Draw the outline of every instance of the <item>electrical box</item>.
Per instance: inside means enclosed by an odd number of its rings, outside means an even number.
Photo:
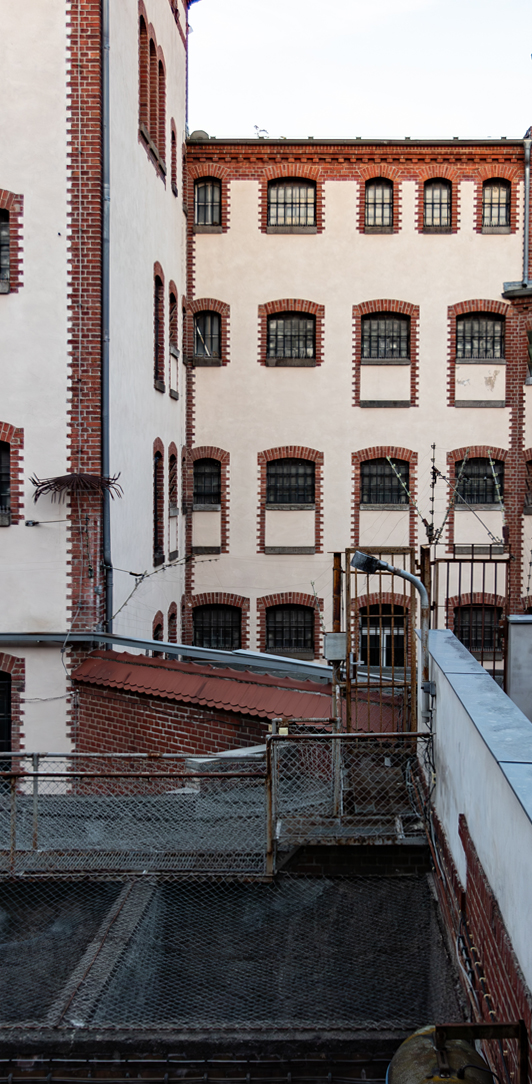
[[[338,662],[346,658],[347,638],[345,632],[329,632],[324,634],[324,658],[329,661]]]

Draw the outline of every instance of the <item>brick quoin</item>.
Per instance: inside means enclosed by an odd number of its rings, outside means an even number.
[[[418,458],[417,453],[408,449],[391,446],[377,446],[372,448],[364,449],[352,453],[353,485],[353,496],[352,545],[356,547],[360,542],[361,463],[374,459],[389,457],[393,459],[402,460],[409,463],[409,491],[415,501],[417,484],[416,469]],[[415,507],[410,503],[408,507],[409,517],[409,546],[415,546],[417,537],[417,515]]]
[[[315,463],[315,553],[323,552],[323,473],[324,454],[316,450],[300,446],[282,446],[266,450],[258,453],[259,480],[258,538],[257,553],[264,553],[265,549],[266,504],[267,488],[267,463],[277,459],[294,458],[309,460]]]
[[[24,201],[23,195],[13,193],[7,190],[0,189],[0,209],[9,211],[9,293],[17,293],[23,285],[23,256],[22,233],[22,224]]]
[[[10,444],[10,495],[11,525],[21,522],[24,517],[23,505],[24,501],[23,482],[23,464],[24,430],[4,422],[0,422],[0,441]]]
[[[379,299],[352,306],[353,326],[354,396],[353,406],[359,407],[360,403],[361,366],[362,358],[362,318],[367,315],[376,314],[406,315],[410,317],[410,407],[418,406],[419,364],[418,344],[419,340],[419,306],[397,300]]]
[[[16,752],[24,748],[24,735],[22,727],[23,723],[24,703],[22,697],[25,690],[25,659],[0,652],[0,671],[11,675],[11,741],[12,751]]]
[[[314,623],[314,658],[320,658],[322,649],[321,638],[322,634],[320,613],[323,609],[323,598],[317,599],[312,595],[291,591],[293,592],[282,592],[257,598],[258,640],[259,651],[266,652],[266,611],[269,607],[288,604],[305,606],[313,609],[315,614]]]
[[[325,307],[313,302],[294,298],[268,302],[258,307],[259,327],[259,361],[261,365],[267,366],[268,317],[278,313],[292,312],[311,315],[315,316],[315,355],[314,359],[316,366],[321,365],[323,361],[323,332],[325,313]]]
[[[241,645],[243,649],[249,648],[249,620],[250,600],[246,597],[226,592],[207,592],[194,595],[185,595],[183,599],[183,627],[184,643],[193,644],[193,612],[196,607],[207,605],[225,605],[237,607],[241,610]]]

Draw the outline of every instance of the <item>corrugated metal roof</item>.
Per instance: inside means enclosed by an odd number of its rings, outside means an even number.
[[[294,718],[317,719],[329,717],[331,710],[331,684],[327,685],[232,670],[123,653],[98,651],[91,653],[72,674],[73,680],[81,683],[103,686],[179,702],[199,704],[209,708],[270,719],[279,716]]]

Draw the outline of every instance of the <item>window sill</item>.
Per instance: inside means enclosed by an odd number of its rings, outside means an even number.
[[[178,195],[178,190],[177,186],[174,181],[171,184],[171,189],[173,194],[177,199]]]
[[[506,365],[506,358],[461,358],[455,357],[455,365]]]
[[[479,511],[491,511],[500,512],[500,506],[499,502],[487,503],[474,503],[470,502],[470,504],[458,503],[458,498],[455,504],[455,511],[468,512],[472,510]]]
[[[221,504],[204,504],[194,503],[192,507],[192,512],[221,512]]]
[[[0,294],[8,294],[10,291],[10,284],[9,280],[8,280],[2,279],[4,280],[0,280]]]
[[[179,393],[174,389],[170,388],[169,391],[169,395],[172,399],[177,400],[179,399]]]
[[[164,564],[165,559],[165,555],[163,554],[159,554],[161,555],[154,556],[153,561],[154,567],[158,567]]]
[[[266,510],[292,510],[296,511],[307,510],[315,510],[315,503],[271,503],[267,502],[265,505]]]
[[[151,153],[155,161],[156,165],[166,179],[167,169],[165,163],[159,152],[157,147],[144,124],[140,124],[139,129],[139,133],[142,140],[146,147]]]
[[[164,381],[163,381],[159,379],[155,379],[154,382],[154,388],[158,391],[164,393],[166,389]]]
[[[316,367],[316,358],[270,358],[266,357],[265,361],[266,367]]]
[[[168,512],[169,518],[174,518],[178,516],[178,508],[177,504],[174,504],[170,503]]]
[[[512,230],[511,226],[497,226],[485,227],[483,226],[481,230],[482,234],[511,234]]]
[[[369,234],[394,234],[394,226],[365,226],[364,233]]]
[[[453,232],[452,227],[424,226],[422,232],[422,233],[427,234],[452,234]]]
[[[267,555],[283,554],[306,555],[311,555],[315,554],[315,546],[306,547],[308,546],[264,546],[264,553]]]
[[[503,408],[507,405],[505,400],[455,400],[454,406],[457,408],[476,408],[474,409],[483,408]]]
[[[411,400],[361,400],[359,404],[361,408],[410,408],[411,404]]]
[[[387,510],[391,511],[404,512],[409,510],[409,505],[405,502],[404,504],[394,503],[360,503],[360,511],[380,511]]]
[[[222,225],[196,225],[196,223],[193,227],[193,234],[219,234],[223,233],[223,229]]]
[[[194,368],[199,367],[222,367],[222,358],[217,358],[197,357],[195,356],[190,359],[192,364]]]
[[[411,363],[411,358],[361,358],[360,363],[362,365],[385,365],[383,366],[398,365],[409,366]]]
[[[178,550],[177,550],[169,552],[168,561],[171,562],[175,561],[178,557]]]
[[[11,514],[10,509],[6,511],[0,511],[0,527],[9,527],[11,524]]]
[[[266,230],[267,234],[317,234],[317,226],[267,226]]]
[[[176,343],[172,342],[171,342],[169,346],[169,354],[176,358],[179,358],[180,354],[179,348],[178,347]]]
[[[192,546],[192,554],[195,555],[217,555],[221,554],[221,546]]]

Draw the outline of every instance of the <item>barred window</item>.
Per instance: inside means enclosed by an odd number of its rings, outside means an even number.
[[[401,605],[380,603],[361,608],[359,612],[360,652],[362,663],[367,666],[374,667],[405,667],[405,632],[407,615],[405,610]]]
[[[194,646],[230,650],[238,650],[241,646],[241,609],[234,606],[217,604],[196,607],[193,612]]]
[[[510,226],[510,212],[511,190],[510,182],[503,180],[489,180],[484,183],[482,193],[482,226],[494,228]]]
[[[219,461],[208,458],[196,460],[194,464],[194,486],[193,499],[194,505],[220,505],[221,501],[221,466]]]
[[[168,641],[171,643],[177,643],[177,608],[171,608],[168,613]]]
[[[154,380],[160,382],[164,381],[164,299],[163,284],[160,277],[156,275],[154,281]]]
[[[194,321],[194,353],[196,357],[221,358],[221,325],[220,314],[213,312],[203,312],[196,314]]]
[[[267,504],[315,504],[315,464],[311,461],[293,458],[287,458],[270,461],[267,465]]]
[[[384,315],[362,317],[362,358],[408,359],[410,355],[410,317],[398,317],[382,314]]]
[[[267,608],[266,613],[266,651],[280,653],[284,651],[305,653],[314,655],[314,623],[315,613],[312,608],[300,605],[285,604]]]
[[[462,316],[457,319],[456,330],[456,358],[503,359],[505,355],[505,323],[503,318],[489,315]]]
[[[489,458],[479,458],[466,459],[463,473],[459,482],[456,486],[457,495],[469,504],[495,504],[499,503],[494,475],[496,476],[501,498],[504,494],[504,462],[497,460],[493,461],[493,471]],[[455,476],[458,480],[463,460],[455,464]]]
[[[169,296],[169,336],[170,346],[177,347],[178,341],[178,308],[177,297],[174,291],[170,289]]]
[[[8,442],[0,441],[0,525],[9,525],[10,513],[10,446]]]
[[[163,456],[158,450],[154,455],[153,462],[153,556],[154,564],[161,564],[164,560],[164,468]]]
[[[268,186],[268,225],[275,226],[312,226],[316,225],[315,208],[315,187],[312,183],[290,182],[272,182]]]
[[[267,356],[271,358],[315,358],[315,318],[301,315],[284,314],[279,316],[268,317],[268,333]]]
[[[365,227],[389,228],[393,227],[393,185],[391,181],[380,179],[376,179],[366,183],[365,190]]]
[[[217,226],[221,224],[221,185],[219,181],[205,180],[195,182],[194,198],[195,213],[194,222],[197,225],[209,225]]]
[[[175,453],[170,453],[169,458],[168,495],[169,507],[169,515],[173,516],[177,515],[178,501],[178,480],[177,457]]]
[[[390,504],[407,506],[409,502],[408,495],[386,458],[378,458],[361,463],[361,505],[368,504]],[[409,488],[409,465],[407,461],[394,460],[394,464],[405,486]]]
[[[502,614],[502,608],[488,605],[466,605],[454,608],[454,623],[453,630],[458,639],[473,653],[479,652],[500,650],[500,633],[498,627]]]
[[[5,209],[0,209],[0,281],[8,282],[10,275],[10,246],[9,223],[9,211]]]
[[[451,199],[452,187],[449,182],[441,180],[435,180],[424,183],[424,227],[428,229],[443,229],[451,227]]]

